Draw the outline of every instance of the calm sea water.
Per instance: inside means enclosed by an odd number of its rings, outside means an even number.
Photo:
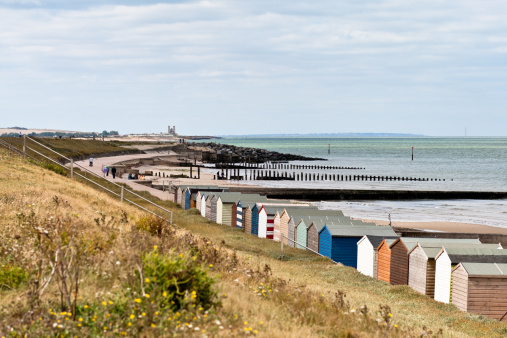
[[[392,176],[441,179],[441,181],[418,182],[390,181],[373,182],[369,181],[329,182],[258,181],[254,184],[277,187],[286,187],[364,189],[434,190],[473,191],[507,191],[507,138],[444,138],[422,137],[420,138],[231,138],[212,140],[220,143],[259,148],[286,153],[323,158],[328,161],[302,162],[295,161],[294,163],[350,167],[364,167],[364,170],[333,170],[326,173],[345,175],[355,175]],[[457,221],[507,227],[507,201],[452,200],[454,201],[417,201],[391,202],[387,201],[371,202],[323,202],[322,207],[340,209],[350,216],[377,219],[386,219],[389,212],[397,221]],[[412,161],[412,146],[414,150],[414,158]]]

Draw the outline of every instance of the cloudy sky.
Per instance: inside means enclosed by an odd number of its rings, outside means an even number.
[[[370,0],[278,0],[139,1],[85,0],[0,0],[0,127],[16,126],[88,131],[117,130],[121,133],[165,132],[168,125],[176,125],[179,132],[189,134],[331,133],[350,132],[411,133],[435,136],[463,136],[467,127],[468,136],[507,136],[507,2],[498,0]]]

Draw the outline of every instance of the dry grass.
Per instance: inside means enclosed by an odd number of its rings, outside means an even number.
[[[351,268],[331,265],[328,261],[303,251],[285,247],[285,260],[279,261],[280,244],[246,235],[238,229],[210,223],[193,211],[183,211],[170,202],[159,203],[175,211],[176,230],[161,236],[153,236],[134,227],[146,214],[86,185],[25,162],[0,150],[0,171],[4,173],[0,179],[0,243],[20,260],[24,259],[27,267],[33,266],[37,252],[26,229],[19,227],[19,214],[35,214],[39,223],[50,218],[68,220],[77,225],[84,238],[95,245],[87,259],[83,260],[77,311],[90,320],[94,318],[82,308],[84,304],[98,304],[97,315],[118,334],[129,329],[122,314],[111,311],[106,313],[100,306],[101,302],[112,300],[130,311],[135,305],[125,288],[134,274],[135,267],[143,253],[150,252],[156,244],[162,255],[180,254],[191,262],[191,256],[217,279],[223,306],[216,307],[208,314],[188,312],[188,323],[206,330],[205,335],[256,335],[269,337],[314,336],[419,336],[423,333],[436,336],[441,328],[444,336],[501,336],[507,334],[507,325],[461,312],[452,306],[440,304],[414,292],[407,287],[394,287],[361,275]],[[17,288],[0,290],[0,333],[9,325],[18,325],[30,310],[30,290],[33,280]],[[57,283],[52,283],[41,300],[39,311],[31,314],[37,324],[37,317],[46,318],[42,311],[54,310],[61,306],[60,293]],[[176,324],[167,325],[167,319],[153,328],[139,320],[137,331],[127,331],[134,335],[169,335],[179,330]],[[46,335],[52,334],[52,327],[40,326],[38,331]],[[393,317],[388,316],[388,310],[380,311],[380,305],[388,305]],[[112,329],[98,333],[114,335]],[[98,334],[90,328],[85,334]],[[192,335],[203,333],[192,331]],[[116,315],[116,322],[110,321]]]

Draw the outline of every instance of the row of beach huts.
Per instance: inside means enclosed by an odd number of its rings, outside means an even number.
[[[507,249],[503,249],[500,244],[483,244],[477,239],[453,239],[426,237],[400,237],[388,226],[379,226],[375,224],[352,219],[343,215],[342,211],[332,210],[320,210],[316,207],[306,204],[296,204],[286,200],[272,200],[260,195],[229,192],[227,188],[216,186],[181,185],[174,188],[174,201],[186,209],[197,208],[203,217],[217,223],[238,228],[249,234],[276,241],[283,241],[284,245],[318,253],[344,265],[355,268],[363,274],[394,285],[409,285],[415,290],[443,303],[452,303],[462,310],[501,320],[507,318]]]

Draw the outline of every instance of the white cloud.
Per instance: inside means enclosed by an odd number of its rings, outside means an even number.
[[[187,113],[207,115],[212,108],[220,122],[213,121],[195,133],[231,133],[220,129],[230,114],[241,111],[282,123],[286,114],[293,114],[292,128],[318,130],[320,121],[300,123],[308,111],[330,117],[337,111],[349,112],[370,120],[384,132],[393,123],[389,117],[405,112],[407,104],[414,105],[414,114],[424,114],[448,124],[456,122],[445,117],[445,110],[470,112],[484,106],[484,101],[503,102],[507,81],[503,58],[506,51],[507,3],[492,1],[471,2],[430,0],[423,3],[411,1],[278,1],[185,1],[170,3],[129,2],[125,5],[78,2],[74,7],[68,2],[51,1],[51,6],[15,7],[35,2],[0,1],[0,77],[0,89],[8,99],[3,99],[1,108],[13,112],[30,112],[35,104],[23,102],[27,88],[34,100],[59,98],[54,105],[44,103],[42,108],[51,111],[95,112],[101,116],[112,107],[128,112],[150,109],[154,118],[164,118],[168,107]],[[138,126],[125,123],[122,128],[133,132]],[[262,128],[262,123],[253,121],[248,128]],[[52,122],[46,118],[38,123]],[[499,110],[495,104],[492,114]],[[13,120],[9,125],[21,124]]]

